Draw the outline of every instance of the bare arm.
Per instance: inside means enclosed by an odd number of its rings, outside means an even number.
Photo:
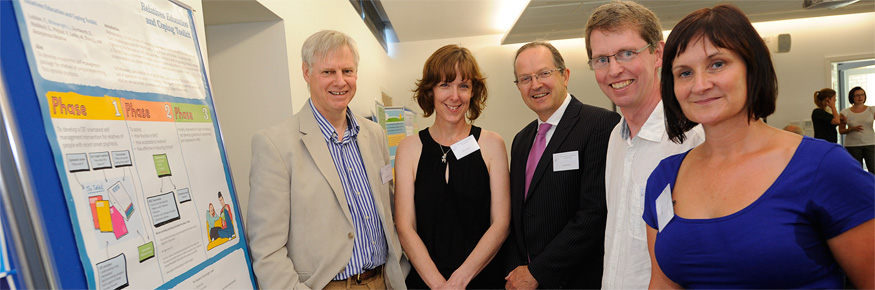
[[[647,239],[652,271],[649,289],[683,289],[682,287],[669,279],[662,271],[656,259],[654,249],[655,241],[658,231],[652,228],[648,224],[647,229]]]
[[[402,247],[408,258],[425,283],[431,288],[443,287],[446,281],[437,269],[416,229],[416,217],[414,199],[415,191],[414,186],[417,166],[423,145],[416,134],[403,139],[399,144],[396,152],[395,169],[396,180],[395,197],[395,215],[396,227]]]
[[[494,258],[508,235],[510,218],[510,200],[509,175],[506,149],[503,139],[495,133],[483,130],[480,139],[481,152],[489,172],[491,197],[490,208],[490,226],[465,261],[451,276],[447,283],[449,288],[460,289],[466,288],[468,283]]]
[[[847,125],[846,117],[845,115],[841,115],[840,119],[840,123],[838,126],[838,130],[840,134],[847,134],[853,131],[853,127],[851,127],[848,123]]]
[[[875,237],[872,236],[875,231],[875,220],[870,220],[826,241],[828,246],[842,269],[846,272],[854,286],[858,289],[875,289],[875,252]]]
[[[840,112],[836,109],[835,102],[834,100],[833,102],[829,104],[829,106],[832,111],[832,115],[833,117],[831,121],[831,124],[835,125],[839,125],[842,123],[841,116]]]

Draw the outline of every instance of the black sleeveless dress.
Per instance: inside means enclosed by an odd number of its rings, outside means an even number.
[[[449,147],[443,147],[434,141],[426,128],[418,133],[423,145],[416,174],[414,199],[416,214],[417,231],[436,266],[446,280],[458,269],[475,247],[490,226],[490,205],[491,195],[488,171],[480,150],[473,152],[458,160]],[[500,252],[468,285],[467,289],[503,289],[505,284],[503,272],[503,256]],[[415,289],[424,289],[428,288],[416,271],[411,271],[406,281],[408,288]],[[482,129],[472,125],[471,133],[478,141]],[[446,167],[449,166],[449,183],[445,178]],[[441,160],[441,156],[448,151],[445,164]]]

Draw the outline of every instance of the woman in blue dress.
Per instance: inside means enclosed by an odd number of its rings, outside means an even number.
[[[786,132],[767,125],[763,119],[775,111],[777,92],[777,78],[766,46],[745,15],[735,6],[720,5],[694,12],[679,22],[667,39],[664,50],[661,88],[669,137],[676,142],[684,141],[684,132],[698,123],[702,124],[706,137],[704,143],[687,152],[664,159],[651,175],[646,186],[644,219],[648,226],[648,241],[652,267],[651,288],[725,288],[742,289],[809,288],[834,289],[843,287],[843,274],[847,274],[856,288],[869,289],[875,287],[873,280],[875,254],[873,218],[875,214],[875,178],[863,170],[839,145]]]

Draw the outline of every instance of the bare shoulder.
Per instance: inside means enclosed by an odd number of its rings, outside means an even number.
[[[504,151],[505,145],[504,139],[500,135],[495,132],[490,131],[483,129],[481,132],[480,137],[478,142],[481,147],[483,147],[495,150],[495,149],[500,148]]]
[[[418,134],[414,134],[406,137],[401,140],[398,145],[397,150],[398,154],[412,152],[417,152],[421,151],[422,143],[420,139]]]
[[[478,143],[481,148],[481,153],[488,164],[494,160],[500,162],[506,162],[507,158],[507,150],[503,138],[499,134],[484,129],[481,132]]]
[[[772,139],[769,143],[773,144],[775,148],[784,148],[792,152],[794,152],[801,142],[803,138],[801,135],[787,131],[774,128],[770,128],[773,132]]]

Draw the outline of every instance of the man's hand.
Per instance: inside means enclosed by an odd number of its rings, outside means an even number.
[[[538,283],[535,278],[531,274],[527,265],[519,266],[509,273],[507,277],[505,277],[506,282],[505,289],[538,289]]]

